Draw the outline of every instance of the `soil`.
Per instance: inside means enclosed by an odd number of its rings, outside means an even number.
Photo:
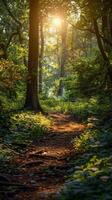
[[[63,186],[66,180],[66,176],[71,172],[73,168],[73,164],[72,160],[75,156],[75,152],[72,141],[78,135],[83,133],[85,126],[80,123],[75,121],[73,117],[69,115],[55,113],[49,115],[53,118],[53,123],[49,133],[46,133],[37,143],[37,141],[26,150],[17,160],[17,168],[19,172],[13,176],[12,184],[15,180],[19,184],[19,190],[12,194],[8,195],[5,199],[16,200],[44,200],[51,199]]]

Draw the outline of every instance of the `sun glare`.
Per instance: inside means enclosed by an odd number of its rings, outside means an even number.
[[[60,26],[62,22],[61,18],[57,17],[53,19],[53,25],[56,26]]]

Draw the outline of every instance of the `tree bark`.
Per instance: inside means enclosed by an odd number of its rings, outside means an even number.
[[[63,94],[63,90],[64,86],[63,83],[63,79],[65,75],[65,70],[64,69],[66,61],[66,46],[67,32],[67,24],[65,18],[62,23],[61,31],[61,35],[62,47],[61,53],[60,68],[60,78],[59,85],[58,94],[57,92],[58,96],[62,96]]]
[[[108,54],[111,52],[111,46],[106,42],[106,38],[108,38],[111,42],[111,36],[110,32],[109,28],[110,30],[109,23],[109,8],[105,7],[105,5],[104,3],[103,9],[102,24],[102,33],[104,37],[103,41],[105,50]]]
[[[110,36],[111,41],[112,39],[112,9],[110,7],[109,16],[109,24]]]
[[[99,49],[102,56],[105,64],[107,68],[108,76],[110,80],[110,81],[112,85],[112,67],[110,63],[110,61],[104,49],[102,41],[100,35],[98,26],[97,22],[98,21],[94,19],[93,21],[94,27],[95,32],[96,36]]]
[[[44,29],[43,24],[43,19],[41,16],[40,23],[40,35],[41,43],[40,48],[39,63],[39,93],[42,93],[42,73],[43,69],[42,71],[43,62],[44,50],[44,36],[43,27]]]
[[[29,48],[28,65],[28,72],[27,89],[26,98],[25,107],[32,110],[39,112],[42,111],[39,101],[39,77],[38,79],[39,75],[39,0],[30,0],[30,9],[29,26]]]

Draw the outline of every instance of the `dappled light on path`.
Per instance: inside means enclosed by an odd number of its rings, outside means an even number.
[[[63,114],[58,114],[60,115],[56,114],[52,114],[51,116],[55,119],[54,124],[52,128],[53,131],[59,133],[57,132],[62,133],[66,134],[64,133],[70,133],[68,134],[73,133],[74,133],[78,132],[79,134],[79,132],[84,130],[84,125],[79,123],[77,123],[73,121],[73,117],[72,117],[69,115],[67,115],[67,116]]]
[[[80,134],[84,131],[84,125],[76,122],[74,120],[70,115],[58,114],[59,113],[55,114],[50,114],[50,116],[53,120],[53,123],[51,128],[50,129],[49,133],[47,133],[37,142],[29,147],[23,156],[21,156],[17,164],[19,169],[19,173],[18,178],[19,182],[25,183],[25,184],[30,186],[31,190],[27,191],[21,191],[17,194],[15,195],[14,200],[22,200],[20,199],[29,200],[46,199],[46,200],[50,197],[51,197],[57,193],[63,185],[65,181],[65,176],[72,167],[72,163],[70,162],[71,160],[75,155],[74,149],[72,143],[73,138]]]

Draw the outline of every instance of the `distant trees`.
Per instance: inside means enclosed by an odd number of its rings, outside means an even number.
[[[80,93],[86,95],[95,94],[97,88],[99,90],[103,88],[107,91],[112,91],[112,66],[111,62],[112,58],[112,9],[111,0],[106,1],[104,0],[99,1],[97,0],[92,1],[88,0],[77,0],[73,1],[69,0],[58,1],[44,0],[30,0],[30,4],[27,0],[13,2],[13,0],[8,1],[6,0],[0,0],[0,59],[4,64],[4,60],[12,61],[13,64],[18,66],[22,75],[23,79],[16,81],[18,87],[17,92],[17,97],[22,104],[25,99],[25,108],[27,108],[38,112],[42,110],[39,100],[39,93],[41,98],[45,98],[55,96],[60,96],[64,97],[68,95],[68,97],[72,87],[72,99],[75,99],[75,95]],[[61,26],[55,26],[52,19],[56,17],[61,19]],[[28,16],[29,18],[29,27],[28,24]],[[4,67],[2,71],[6,70]],[[96,81],[95,75],[98,80]],[[63,88],[64,90],[64,96],[63,93]]]
[[[101,55],[104,62],[104,66],[107,70],[107,75],[112,85],[112,66],[110,62],[110,55],[112,55],[112,50],[111,52],[112,44],[112,23],[111,25],[112,19],[112,7],[111,0],[106,1],[104,0],[100,1],[96,0],[91,2],[90,0],[84,1],[78,1],[76,0],[76,4],[78,5],[78,9],[80,9],[81,16],[77,26],[80,30],[88,32],[95,35],[97,42],[98,47]]]

